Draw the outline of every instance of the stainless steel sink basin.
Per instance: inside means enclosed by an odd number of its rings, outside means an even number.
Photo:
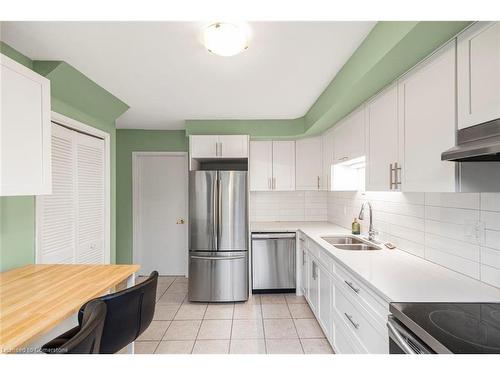
[[[335,245],[346,244],[361,244],[365,243],[364,241],[359,239],[355,237],[347,236],[334,236],[330,237],[322,237],[325,241],[335,246]]]
[[[323,237],[321,238],[335,247],[342,250],[360,251],[381,250],[381,247],[372,244],[359,238],[352,236],[333,236],[329,237]]]
[[[381,250],[381,247],[373,245],[367,244],[355,244],[351,245],[333,245],[337,248],[343,250],[362,251],[377,250]]]

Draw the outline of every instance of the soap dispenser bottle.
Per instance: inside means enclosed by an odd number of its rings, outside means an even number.
[[[355,217],[354,220],[352,223],[352,234],[355,235],[359,235],[360,233],[360,224]]]

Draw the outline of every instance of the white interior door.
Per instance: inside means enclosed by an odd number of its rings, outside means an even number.
[[[134,262],[141,264],[140,275],[146,275],[156,269],[161,275],[185,275],[187,271],[187,217],[188,199],[187,158],[185,154],[173,154],[144,153],[136,155],[134,183],[135,191],[134,217],[135,219]]]

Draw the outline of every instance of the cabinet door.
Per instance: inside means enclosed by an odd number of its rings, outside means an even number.
[[[291,191],[295,190],[295,141],[274,141],[272,151],[273,157],[273,176],[274,180],[273,189],[279,191]]]
[[[29,195],[51,194],[51,148],[50,97],[50,81],[0,53],[1,111],[0,144],[0,196]]]
[[[250,191],[271,191],[272,183],[273,143],[272,141],[251,141],[250,144]]]
[[[301,247],[299,252],[300,256],[300,285],[302,292],[303,296],[307,296],[308,292],[308,275],[307,250],[303,247]]]
[[[309,256],[309,260],[308,264],[309,268],[308,273],[308,293],[310,308],[317,316],[318,312],[318,302],[319,298],[318,294],[319,290],[319,269],[317,261],[313,258]]]
[[[500,22],[478,22],[458,37],[457,56],[458,128],[464,128],[495,119],[500,117]]]
[[[218,156],[218,135],[194,135],[190,137],[190,152],[191,158],[214,158]]]
[[[334,132],[335,131],[331,130],[323,135],[323,177],[321,181],[321,186],[322,190],[332,191],[331,180],[331,169],[334,162]]]
[[[364,106],[356,110],[343,120],[336,127],[334,141],[334,149],[335,163],[337,163],[360,157],[365,155],[365,130],[364,107]]]
[[[228,158],[248,158],[248,136],[244,135],[221,135],[218,137],[219,147],[219,157]]]
[[[442,48],[403,78],[399,83],[400,132],[404,153],[402,190],[410,192],[455,192],[455,163],[441,160],[441,152],[455,145],[455,45],[454,40]]]
[[[397,85],[393,85],[379,95],[366,105],[366,123],[368,146],[367,168],[366,173],[367,178],[366,185],[366,190],[379,191],[385,191],[394,190],[399,187],[391,184],[395,177],[390,168],[396,163],[400,164],[398,156],[398,98]]]
[[[322,141],[321,137],[315,137],[302,139],[296,141],[296,190],[320,190],[321,186],[321,177],[323,173],[322,158]]]
[[[323,267],[319,266],[318,268],[319,284],[319,310],[318,314],[319,318],[319,322],[328,338],[331,339],[332,331],[332,295],[333,297],[332,284],[333,286],[332,278]]]

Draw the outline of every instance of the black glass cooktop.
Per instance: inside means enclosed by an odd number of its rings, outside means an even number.
[[[393,315],[425,343],[439,353],[500,353],[500,303],[391,303],[390,309]]]

